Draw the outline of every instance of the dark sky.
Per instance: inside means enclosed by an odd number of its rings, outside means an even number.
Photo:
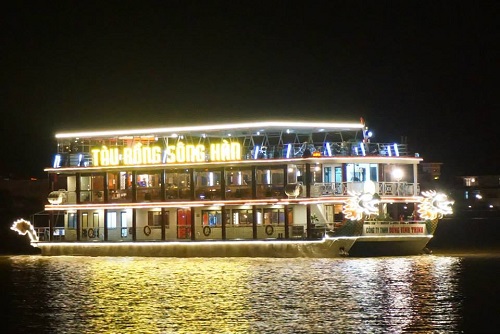
[[[195,123],[259,119],[359,120],[362,116],[376,135],[375,141],[398,141],[405,135],[411,151],[420,153],[426,162],[444,162],[443,172],[455,175],[500,173],[497,115],[499,111],[499,6],[496,1],[193,1],[6,1],[1,10],[1,66],[2,157],[0,164],[0,175],[43,176],[43,168],[49,165],[55,149],[54,133],[61,131],[105,128],[183,125]]]

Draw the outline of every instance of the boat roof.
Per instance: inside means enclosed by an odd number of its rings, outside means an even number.
[[[308,122],[286,121],[266,121],[264,122],[251,122],[233,123],[172,127],[151,128],[112,130],[91,131],[77,132],[59,133],[54,136],[59,139],[68,138],[114,137],[119,136],[173,136],[187,134],[192,136],[215,137],[232,136],[236,137],[247,136],[256,132],[273,133],[281,132],[300,134],[321,133],[349,131],[358,131],[364,129],[364,124],[360,122],[355,123],[333,122]]]

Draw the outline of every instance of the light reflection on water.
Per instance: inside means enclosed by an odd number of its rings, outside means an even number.
[[[276,259],[246,258],[208,259],[57,257],[20,256],[0,258],[1,284],[6,287],[9,311],[3,314],[9,332],[82,333],[312,333],[458,332],[464,298],[460,291],[461,258],[432,256],[350,259]]]

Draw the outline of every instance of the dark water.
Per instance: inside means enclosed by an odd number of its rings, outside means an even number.
[[[24,255],[0,256],[1,318],[0,333],[471,333],[500,332],[500,282],[498,276],[500,269],[500,219],[443,219],[429,247],[434,251],[433,255],[406,257],[345,258],[337,259],[268,259],[246,258],[202,259],[145,258],[47,257]],[[6,231],[1,235],[4,252],[26,252],[27,240]]]
[[[500,309],[497,299],[500,295],[500,286],[497,275],[500,271],[500,256],[496,254],[470,255],[431,255],[389,258],[293,259],[222,258],[212,259],[69,257],[11,256],[0,257],[0,281],[3,296],[2,333],[440,333],[497,332],[500,327]]]

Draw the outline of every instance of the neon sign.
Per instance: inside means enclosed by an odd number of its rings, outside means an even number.
[[[180,141],[177,145],[171,145],[166,147],[165,153],[166,157],[165,162],[169,163],[173,163],[196,162],[201,162],[205,161],[205,146],[201,144],[197,145],[186,145]]]
[[[158,146],[142,146],[142,144],[137,144],[132,147],[125,147],[121,149],[117,147],[109,148],[107,146],[103,146],[99,149],[92,149],[91,151],[94,166],[112,166],[119,165],[121,161],[126,165],[154,164],[161,163],[161,155],[162,149]]]
[[[229,143],[225,141],[220,144],[210,144],[210,161],[222,161],[241,160],[241,147],[240,143],[236,142]]]
[[[126,165],[137,165],[169,163],[204,162],[208,160],[213,161],[230,161],[241,160],[241,144],[236,142],[231,143],[224,141],[221,143],[214,143],[209,145],[209,152],[207,152],[205,145],[201,144],[195,145],[179,142],[175,145],[168,145],[164,150],[159,146],[144,146],[140,143],[133,146],[124,148],[103,146],[100,148],[91,149],[93,166],[116,166],[121,164]]]

